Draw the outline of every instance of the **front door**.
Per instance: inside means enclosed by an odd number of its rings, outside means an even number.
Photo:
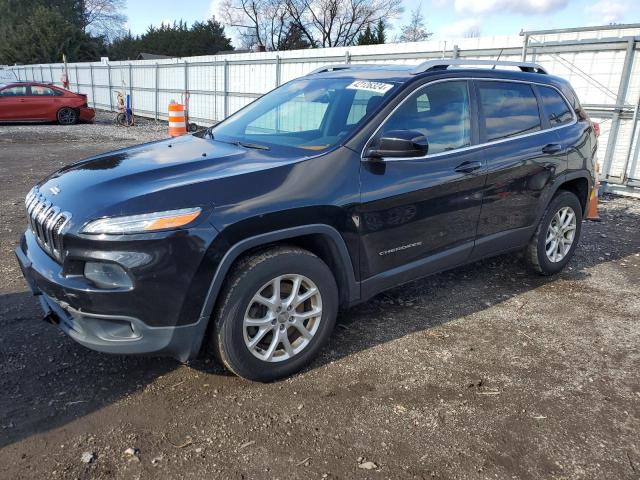
[[[14,85],[0,90],[0,120],[4,121],[19,120],[25,119],[28,112],[26,109],[26,100],[28,97],[28,85]]]
[[[475,149],[466,148],[478,142],[475,133],[476,117],[470,82],[463,80],[435,81],[418,88],[406,98],[384,123],[369,144],[373,144],[387,132],[401,130],[417,131],[426,136],[429,146],[427,155],[419,158],[399,159],[388,158],[381,161],[363,161],[361,171],[361,205],[360,209],[362,298],[391,286],[466,262],[473,248],[482,201],[482,194],[485,181],[485,162]]]

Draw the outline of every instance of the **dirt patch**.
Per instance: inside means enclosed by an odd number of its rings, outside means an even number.
[[[88,351],[42,321],[36,302],[27,292],[12,252],[25,225],[23,198],[33,183],[60,166],[96,153],[165,136],[164,124],[125,129],[110,125],[110,117],[101,114],[97,125],[57,126],[0,126],[1,229],[0,245],[0,478],[563,478],[640,479],[640,201],[607,196],[602,203],[602,223],[585,223],[582,242],[567,270],[554,279],[531,275],[516,256],[503,256],[434,276],[381,294],[365,304],[341,313],[338,327],[323,355],[306,371],[287,380],[267,385],[247,382],[229,375],[214,362],[203,360],[184,367],[169,359],[114,356]]]

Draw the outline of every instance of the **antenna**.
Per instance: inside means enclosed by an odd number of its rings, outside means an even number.
[[[496,64],[493,65],[492,70],[495,70],[497,62],[499,61],[502,54],[504,50],[504,48],[503,47],[500,51],[498,56],[496,60]]]

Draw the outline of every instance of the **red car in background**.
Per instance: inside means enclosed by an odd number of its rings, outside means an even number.
[[[57,122],[63,125],[71,125],[80,121],[91,122],[95,115],[95,110],[87,106],[87,95],[79,94],[51,85],[33,82],[12,82],[0,85],[0,122]]]

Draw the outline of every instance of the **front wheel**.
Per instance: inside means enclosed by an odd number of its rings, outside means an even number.
[[[233,268],[227,279],[215,317],[215,331],[210,341],[218,357],[229,370],[244,378],[260,381],[269,381],[288,376],[298,371],[312,361],[329,338],[335,324],[338,306],[338,292],[334,277],[326,264],[311,252],[295,247],[276,247],[243,259]]]
[[[133,126],[134,122],[134,118],[133,115],[129,115],[123,112],[119,112],[116,116],[116,124],[122,126]]]
[[[568,191],[560,191],[551,201],[526,249],[526,259],[531,268],[543,275],[552,275],[561,271],[573,255],[580,237],[582,220],[582,206],[576,195]]]
[[[79,117],[78,113],[74,108],[64,107],[58,111],[57,116],[58,123],[61,125],[72,125],[77,123]]]

